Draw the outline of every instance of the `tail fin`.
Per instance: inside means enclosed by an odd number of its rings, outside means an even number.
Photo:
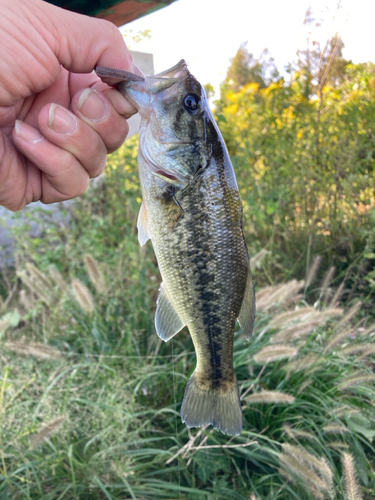
[[[239,396],[238,386],[236,378],[229,386],[212,389],[208,389],[198,384],[195,377],[195,373],[193,373],[188,382],[186,387],[185,394],[181,410],[181,414],[182,422],[189,427],[201,427],[208,424],[212,424],[216,428],[225,434],[232,435],[238,435],[242,432],[243,419]]]

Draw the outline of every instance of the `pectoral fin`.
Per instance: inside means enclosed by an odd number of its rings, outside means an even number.
[[[157,308],[155,318],[155,323],[157,335],[166,342],[180,331],[185,325],[180,318],[169,298],[167,294],[163,282],[160,287],[159,295],[157,301]]]
[[[142,202],[138,217],[137,223],[138,235],[138,239],[141,246],[143,246],[150,238],[149,230],[148,225],[147,214],[144,202]]]
[[[249,341],[252,334],[255,318],[255,314],[256,310],[255,305],[255,294],[253,282],[251,269],[249,267],[249,273],[248,275],[246,289],[240,313],[238,317],[238,320],[245,336]]]

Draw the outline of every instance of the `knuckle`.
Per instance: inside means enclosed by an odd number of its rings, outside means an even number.
[[[98,177],[103,171],[106,165],[107,157],[107,149],[103,141],[98,141],[93,149],[90,154],[90,156],[85,163],[87,172],[88,172],[90,178]]]
[[[97,169],[90,172],[90,178],[95,178],[100,176],[103,172],[106,166],[107,160],[107,156],[103,162],[102,162],[100,166],[97,167]]]
[[[124,142],[129,132],[129,124],[125,118],[121,118],[120,120],[116,122],[116,126],[111,127],[111,131],[107,135],[104,140],[108,153],[111,153],[118,149]]]

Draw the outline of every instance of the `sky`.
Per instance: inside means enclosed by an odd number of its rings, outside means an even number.
[[[215,88],[218,98],[220,82],[224,80],[230,61],[242,43],[247,41],[247,49],[258,58],[263,50],[267,47],[278,69],[282,74],[286,65],[296,59],[296,53],[299,48],[304,48],[309,29],[303,25],[306,11],[310,5],[316,17],[323,18],[322,27],[313,33],[314,38],[325,40],[337,32],[341,35],[345,45],[343,56],[355,63],[371,61],[375,62],[375,38],[374,34],[375,0],[341,0],[341,9],[336,9],[338,0],[243,0],[178,0],[169,6],[128,24],[123,28],[129,32],[126,40],[131,50],[153,53],[155,72],[163,71],[174,65],[181,59],[186,59],[191,72],[202,84],[211,83]],[[131,36],[146,29],[151,30],[151,39],[135,43],[131,40]]]

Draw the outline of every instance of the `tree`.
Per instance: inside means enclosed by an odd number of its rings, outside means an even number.
[[[208,101],[209,100],[215,95],[215,91],[213,85],[209,83],[203,85]]]
[[[254,58],[253,54],[249,53],[246,47],[247,42],[242,43],[235,56],[231,60],[231,64],[228,69],[225,83],[228,83],[234,91],[238,91],[245,85],[249,83],[258,83],[260,88],[265,88],[266,84],[263,78],[264,70],[261,61]]]
[[[323,43],[315,39],[319,36],[313,36],[312,32],[314,28],[320,29],[322,24],[322,19],[316,19],[313,14],[311,8],[306,11],[304,23],[309,27],[309,31],[306,42],[306,48],[297,52],[298,59],[295,65],[298,72],[305,74],[305,95],[307,98],[313,95],[319,95],[324,85],[328,84],[335,87],[341,84],[345,78],[345,67],[352,62],[345,59],[342,53],[344,46],[341,36],[337,33]]]

